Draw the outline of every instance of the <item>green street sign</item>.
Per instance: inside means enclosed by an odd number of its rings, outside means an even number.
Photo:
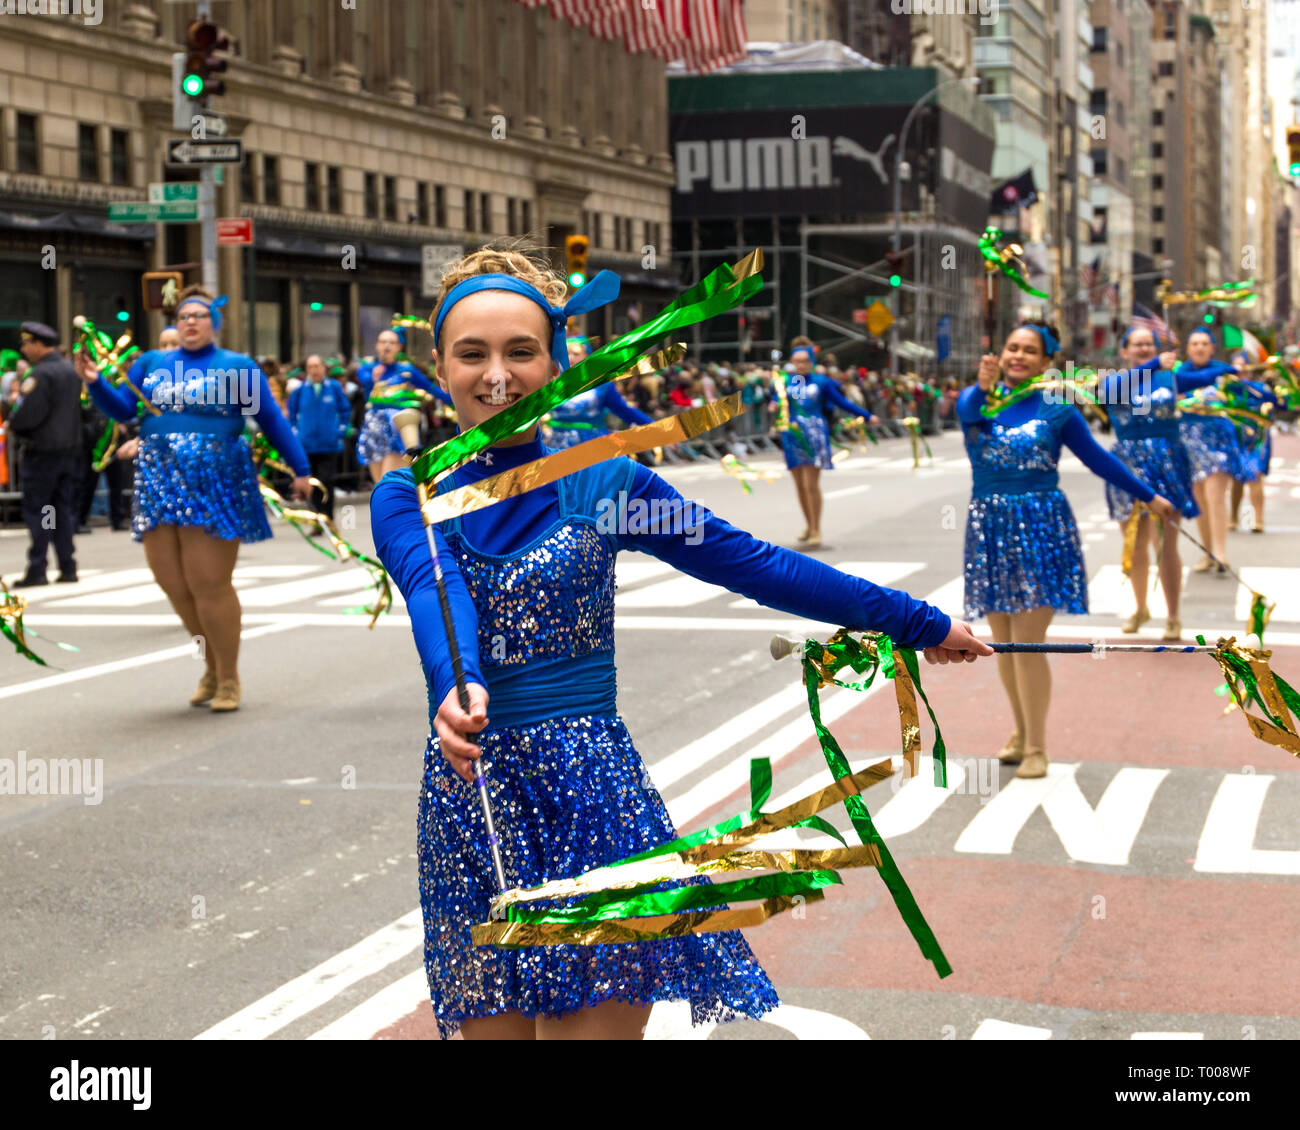
[[[197,202],[199,197],[199,182],[151,182],[148,187],[148,203],[167,203],[181,201]]]
[[[109,220],[113,222],[126,223],[160,222],[169,223],[181,223],[198,222],[198,202],[151,203],[147,201],[109,203]]]

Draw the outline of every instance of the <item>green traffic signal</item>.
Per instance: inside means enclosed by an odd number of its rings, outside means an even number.
[[[569,286],[575,290],[585,285],[586,279],[585,275],[579,271],[574,271],[568,275],[567,280]]]
[[[1289,171],[1289,175],[1292,177],[1300,177],[1300,161],[1295,161],[1290,164]]]
[[[1214,315],[1208,313],[1203,316],[1203,322],[1206,324],[1213,324],[1214,320]]]
[[[182,88],[185,94],[190,97],[198,97],[202,95],[204,88],[204,80],[201,75],[194,73],[187,73],[182,80]]]
[[[898,287],[901,283],[901,276],[897,274],[892,274],[889,278],[889,285],[892,287]]]
[[[130,321],[131,315],[127,310],[123,309],[116,312],[116,319],[120,322],[124,323]]]
[[[320,312],[323,308],[323,303],[316,301],[312,301],[309,305],[310,310],[314,312]]]

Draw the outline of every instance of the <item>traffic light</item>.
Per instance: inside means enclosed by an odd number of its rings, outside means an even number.
[[[569,286],[575,290],[583,286],[587,280],[587,261],[590,241],[586,235],[567,235],[565,242],[565,249],[567,265],[567,281]]]
[[[901,273],[903,261],[906,251],[886,251],[885,260],[887,265],[889,286],[893,289],[901,287],[902,278]]]
[[[184,282],[182,273],[178,271],[145,272],[142,277],[143,308],[152,311],[169,311],[175,308]]]
[[[195,19],[187,27],[185,60],[181,81],[181,90],[184,95],[197,101],[225,94],[224,81],[210,77],[227,71],[227,59],[215,53],[228,49],[230,45],[229,35],[209,20]]]
[[[1288,161],[1289,175],[1294,178],[1300,178],[1300,127],[1294,126],[1287,128]]]

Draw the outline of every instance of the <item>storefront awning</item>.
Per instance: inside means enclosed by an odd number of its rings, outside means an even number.
[[[145,242],[155,239],[155,225],[151,223],[127,224],[110,222],[105,216],[82,212],[45,213],[20,211],[12,209],[0,209],[0,227],[12,229],[38,231],[65,231]]]

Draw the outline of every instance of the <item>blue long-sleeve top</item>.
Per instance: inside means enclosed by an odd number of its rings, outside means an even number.
[[[1226,375],[1235,375],[1236,371],[1230,364],[1216,360],[1212,360],[1204,366],[1195,366],[1188,360],[1179,365],[1174,373],[1178,392],[1182,394],[1216,384],[1219,377]]]
[[[1161,439],[1172,442],[1179,440],[1179,418],[1176,383],[1172,373],[1161,368],[1158,356],[1141,364],[1108,373],[1100,383],[1099,398],[1106,406],[1117,440]]]
[[[1080,411],[1072,405],[1050,403],[1040,391],[1002,410],[994,420],[983,417],[980,410],[988,397],[977,384],[965,388],[957,400],[957,415],[962,424],[966,446],[972,465],[974,494],[1019,493],[1055,489],[1059,482],[1056,468],[1062,444],[1070,449],[1092,473],[1146,503],[1155,497],[1153,489],[1136,478],[1123,463],[1097,443]],[[1021,432],[1019,440],[1007,438]],[[1001,428],[1001,440],[994,431]]]
[[[919,648],[940,643],[950,630],[951,620],[944,612],[907,594],[840,572],[817,560],[759,540],[691,502],[651,470],[631,460],[615,459],[562,479],[570,507],[565,521],[589,522],[608,539],[611,549],[643,551],[698,579],[724,587],[782,612],[857,629],[886,631],[898,642]],[[440,613],[428,543],[410,470],[386,474],[371,495],[370,511],[375,550],[405,598],[434,712],[455,684]],[[482,557],[512,554],[538,543],[561,523],[559,484],[553,482],[440,526],[435,533],[466,679],[496,690],[485,679],[479,653],[480,634],[476,611],[452,549]],[[538,660],[498,673],[511,680],[510,701],[526,701],[533,721],[547,716],[548,704],[571,697],[558,675],[565,660]],[[440,489],[466,485],[543,456],[550,450],[535,440],[515,446],[492,448],[439,484]],[[606,691],[611,712],[615,695],[611,654]],[[609,511],[616,506],[621,517],[614,522]]]
[[[869,421],[873,419],[872,414],[855,404],[843,394],[835,381],[820,373],[812,372],[806,375],[794,373],[783,376],[791,417],[802,416],[814,417],[822,414],[828,404]],[[774,389],[772,399],[779,399]]]
[[[572,398],[555,407],[551,413],[551,426],[559,429],[581,427],[601,431],[605,430],[605,417],[607,413],[615,415],[630,425],[642,425],[654,422],[652,418],[635,407],[627,403],[613,383],[607,383]]]
[[[288,417],[306,452],[313,454],[335,453],[342,450],[343,442],[351,417],[351,404],[338,380],[327,378],[319,382],[307,379],[290,393],[288,400]]]
[[[211,344],[198,350],[149,351],[130,370],[138,388],[163,414],[142,416],[141,436],[193,431],[232,437],[241,433],[250,414],[298,476],[310,474],[310,463],[292,428],[278,407],[264,374],[252,358]],[[102,378],[88,385],[92,399],[106,415],[121,422],[133,422],[144,411],[127,385],[114,386]]]
[[[398,386],[405,383],[432,395],[443,403],[449,405],[453,404],[451,398],[444,390],[408,361],[398,361],[386,366],[377,361],[367,361],[357,367],[356,379],[368,398],[374,393],[376,386],[375,369],[381,368],[378,383],[381,395],[385,386]]]

